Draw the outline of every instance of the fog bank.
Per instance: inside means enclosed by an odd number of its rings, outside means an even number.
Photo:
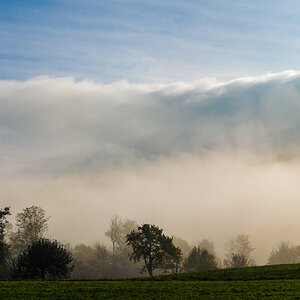
[[[43,77],[25,81],[0,81],[0,192],[1,206],[11,206],[13,214],[30,205],[42,205],[51,216],[49,234],[59,240],[86,243],[102,240],[112,214],[135,219],[140,223],[149,222],[164,228],[166,232],[193,241],[207,237],[215,242],[217,252],[222,255],[224,243],[236,234],[249,233],[255,249],[254,255],[259,263],[264,263],[272,247],[282,239],[300,243],[298,236],[299,185],[300,175],[299,153],[300,131],[300,72],[288,71],[277,74],[269,74],[254,78],[242,78],[225,83],[212,79],[204,79],[190,83],[179,82],[166,85],[144,85],[131,84],[126,81],[106,84],[83,81],[77,82],[70,78],[55,78]]]

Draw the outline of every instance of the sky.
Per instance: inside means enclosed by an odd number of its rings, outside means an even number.
[[[255,248],[255,257],[258,263],[265,263],[269,253],[278,242],[287,240],[300,245],[299,224],[300,131],[299,10],[299,1],[137,1],[133,0],[105,1],[13,1],[1,0],[0,8],[0,206],[10,206],[13,213],[11,220],[24,208],[33,205],[43,206],[51,217],[49,224],[49,236],[71,244],[105,241],[104,235],[112,215],[117,214],[124,218],[136,219],[140,223],[153,223],[165,229],[167,234],[174,234],[191,242],[207,238],[214,240],[218,254],[223,255],[225,242],[241,233],[249,234]]]
[[[298,17],[300,6],[299,1],[279,1],[275,0],[257,1],[243,1],[193,0],[189,1],[169,0],[161,1],[151,0],[120,0],[116,1],[90,0],[53,0],[49,1],[15,0],[2,0],[0,4],[0,78],[22,80],[42,75],[58,77],[71,76],[79,80],[88,79],[108,83],[124,79],[133,82],[162,82],[167,83],[179,80],[197,80],[201,77],[215,77],[228,80],[241,76],[260,75],[269,72],[278,72],[289,69],[298,69],[300,44],[299,32],[300,22]]]

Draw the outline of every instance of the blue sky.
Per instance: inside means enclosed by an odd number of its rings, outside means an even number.
[[[299,19],[300,5],[298,1],[229,1],[129,0],[108,1],[100,0],[53,0],[49,1],[11,0],[1,0],[0,8],[0,79],[15,79],[22,80],[42,75],[58,77],[63,76],[72,76],[78,79],[92,79],[103,82],[112,82],[124,79],[134,82],[170,82],[178,80],[196,80],[205,76],[229,79],[241,76],[262,74],[268,72],[278,72],[288,69],[299,69],[300,53]]]

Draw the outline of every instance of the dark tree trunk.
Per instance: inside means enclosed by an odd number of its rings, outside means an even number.
[[[150,276],[154,275],[153,274],[152,261],[152,257],[150,253],[149,258],[148,271]]]
[[[115,276],[115,242],[113,242],[113,255],[112,260],[113,272],[113,276]]]

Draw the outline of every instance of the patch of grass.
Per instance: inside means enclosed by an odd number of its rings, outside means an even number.
[[[273,297],[271,299],[300,299],[300,264],[295,264],[291,265],[282,265],[255,267],[236,269],[215,270],[204,272],[185,273],[177,275],[172,275],[148,277],[120,280],[89,280],[83,281],[77,280],[55,281],[0,281],[0,299],[94,299],[202,299],[260,299]]]
[[[14,281],[0,282],[0,298],[4,300],[9,299],[194,299],[198,298],[207,299],[260,299],[272,297],[274,299],[293,299],[300,298],[300,282],[297,280],[269,280],[265,281]]]

